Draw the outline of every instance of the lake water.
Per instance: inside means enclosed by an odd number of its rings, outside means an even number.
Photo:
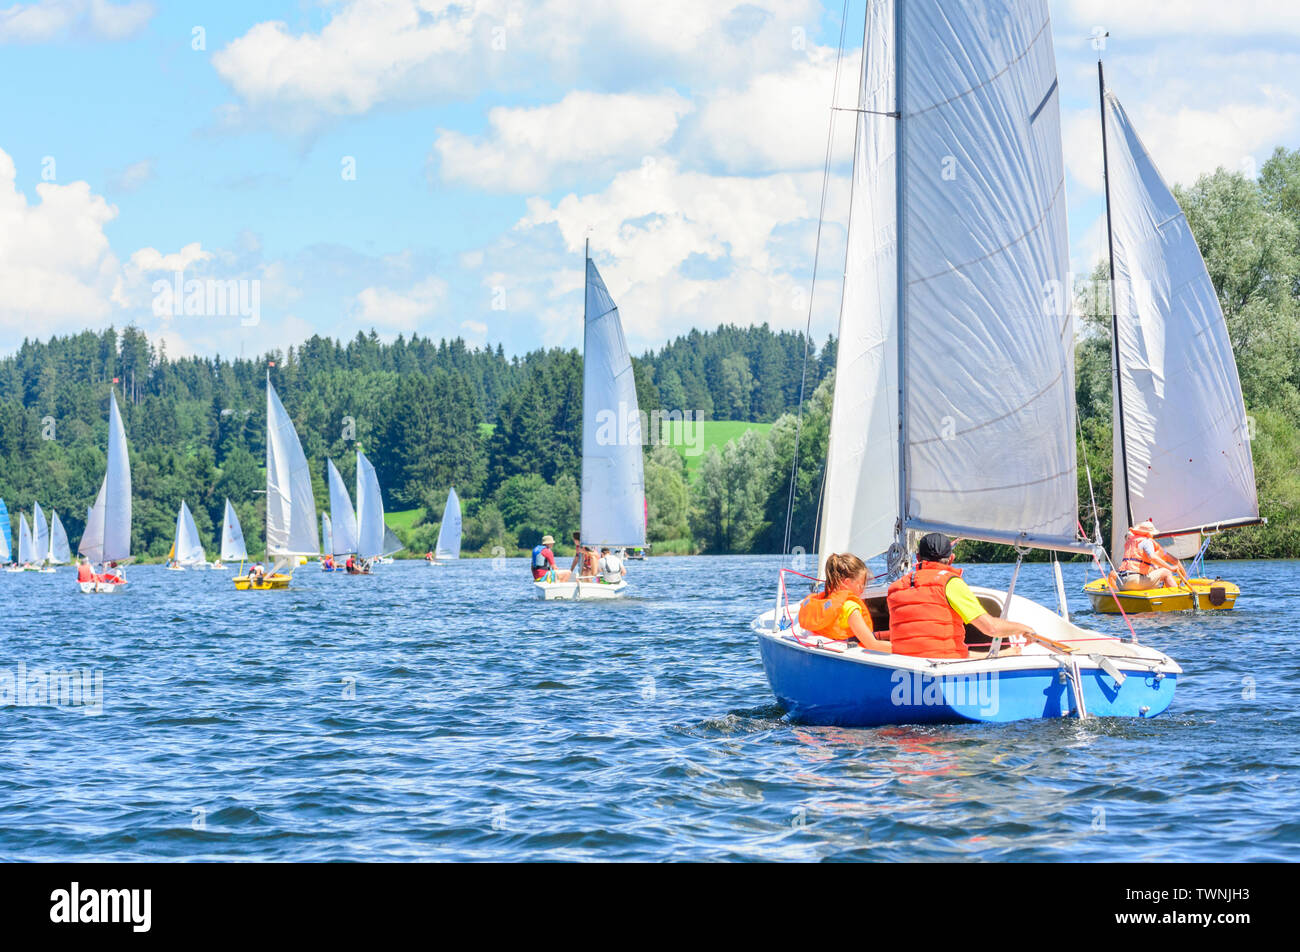
[[[227,573],[134,568],[126,595],[82,597],[68,568],[53,575],[0,573],[0,599],[6,620],[0,674],[83,667],[102,675],[102,714],[51,706],[0,706],[0,860],[824,859],[923,860],[1294,860],[1300,856],[1300,681],[1295,643],[1300,624],[1296,563],[1213,563],[1208,567],[1244,589],[1234,613],[1137,617],[1140,638],[1174,656],[1186,670],[1169,713],[1152,721],[1073,721],[854,730],[792,726],[783,721],[766,682],[748,622],[774,599],[776,557],[697,557],[630,562],[631,599],[607,603],[545,603],[534,598],[523,561],[468,560],[442,568],[399,562],[364,578],[300,568],[289,592],[235,593]],[[1082,624],[1117,632],[1121,619],[1091,614],[1080,591],[1086,566],[1066,566],[1071,605]],[[1023,570],[1017,591],[1054,605],[1049,570],[1040,564]],[[1004,587],[1010,565],[970,568],[975,583]]]

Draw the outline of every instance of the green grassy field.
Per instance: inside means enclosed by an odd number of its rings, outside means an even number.
[[[753,430],[766,434],[772,427],[772,423],[754,423],[743,421],[719,420],[709,420],[696,424],[691,424],[691,430],[686,430],[687,424],[675,422],[664,423],[662,439],[676,448],[683,455],[689,479],[694,480],[700,463],[710,447],[717,446],[721,451],[730,440],[738,440],[746,431]],[[688,446],[687,436],[696,436],[696,440],[689,441],[695,445]],[[699,426],[700,430],[694,431],[694,426]]]
[[[388,526],[396,531],[409,531],[423,514],[424,510],[420,507],[413,510],[385,512],[385,522]]]

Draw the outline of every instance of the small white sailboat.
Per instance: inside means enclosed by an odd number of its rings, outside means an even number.
[[[587,547],[638,548],[646,545],[643,443],[633,368],[617,308],[589,254],[585,249],[583,432],[581,515],[581,543]],[[584,600],[619,598],[627,588],[627,581],[608,582],[600,578],[555,581],[545,577],[533,582],[538,598]]]
[[[77,582],[82,593],[118,593],[124,591],[127,583],[120,566],[130,559],[132,511],[131,480],[127,443],[121,416],[114,393],[110,390],[109,429],[106,472],[94,504],[88,512],[87,523],[78,550],[94,566],[107,564],[108,568],[91,579]]]
[[[1126,528],[1150,519],[1171,555],[1201,562],[1210,538],[1223,530],[1261,524],[1246,411],[1232,348],[1220,302],[1184,213],[1160,174],[1117,97],[1106,88],[1101,62],[1098,66],[1112,283],[1113,457],[1111,558],[1117,569],[1123,556]],[[1091,581],[1084,589],[1097,611],[1117,613],[1116,597],[1125,612],[1191,610],[1194,591],[1199,609],[1232,609],[1241,590],[1231,582],[1192,577],[1190,586],[1123,591],[1113,595],[1105,577]]]
[[[14,565],[9,567],[7,571],[16,572],[35,570],[36,550],[31,529],[24,513],[20,513],[20,527],[18,539],[17,559]]]
[[[329,552],[333,556],[334,564],[332,571],[341,571],[344,567],[339,561],[357,553],[359,544],[357,515],[344,480],[332,460],[327,460],[327,478],[330,500],[330,531]]]
[[[384,521],[384,509],[381,490],[374,467],[359,449],[357,455],[357,508],[356,521],[357,543],[356,553],[363,566],[362,572],[369,572],[371,566],[404,547]]]
[[[1092,552],[1078,534],[1073,365],[1064,174],[1055,65],[1047,0],[978,4],[869,0],[859,96],[848,243],[819,552],[886,557],[891,578],[905,573],[918,535],[931,532],[1040,550]],[[879,653],[802,631],[786,599],[784,570],[778,582],[777,606],[752,622],[768,683],[793,720],[851,726],[1096,716],[1153,717],[1169,708],[1181,668],[1162,652],[1073,625],[1057,575],[1060,615],[1014,592],[1015,574],[1008,591],[971,586],[988,614],[1026,624],[1043,638],[1011,654],[942,659]],[[885,589],[869,587],[864,597],[878,632],[890,627]],[[1055,287],[1061,306],[1044,307],[1044,295]]]
[[[266,554],[275,561],[269,572],[259,579],[242,574],[232,579],[238,591],[286,589],[300,558],[305,559],[319,553],[319,540],[312,483],[308,464],[296,431],[271,382],[268,369],[267,380],[267,475]]]
[[[206,552],[201,542],[195,522],[186,502],[183,499],[177,518],[172,554],[172,562],[167,568],[177,570],[207,568]]]
[[[36,557],[35,570],[45,573],[54,572],[53,567],[47,564],[50,542],[49,526],[42,510],[38,502],[33,502],[33,544]]]
[[[220,553],[220,559],[224,564],[237,561],[242,564],[248,560],[248,555],[245,540],[239,520],[231,501],[227,497],[225,505]]]
[[[46,561],[53,571],[53,566],[67,564],[71,559],[70,547],[65,528],[56,512],[52,512],[50,522],[50,538],[49,549]]]
[[[443,562],[459,559],[462,534],[462,514],[459,499],[453,486],[449,491],[443,512],[433,558],[427,561],[430,566],[439,565]]]

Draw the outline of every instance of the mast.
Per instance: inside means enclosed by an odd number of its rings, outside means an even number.
[[[1102,135],[1103,173],[1107,220],[1109,296],[1111,307],[1112,335],[1113,449],[1111,558],[1115,560],[1122,552],[1125,529],[1133,524],[1130,498],[1126,435],[1124,429],[1124,420],[1119,345],[1118,316],[1115,293],[1116,282],[1108,151],[1104,75],[1102,59],[1098,59],[1099,100]]]
[[[895,0],[893,5],[894,21],[893,42],[895,54],[895,92],[897,120],[895,146],[895,195],[897,282],[896,298],[897,316],[898,402],[898,543],[900,550],[900,563],[905,571],[910,559],[906,530],[908,486],[906,462],[907,449],[906,374],[907,334],[906,309],[907,292],[904,200],[906,172],[904,106],[904,0]]]
[[[583,395],[584,417],[590,412],[589,406],[590,400],[587,391],[587,381],[588,377],[587,364],[589,357],[587,353],[588,321],[588,307],[589,265],[590,261],[589,250],[589,237],[585,237],[584,242],[584,255],[583,270],[584,280],[583,303],[583,321],[584,339],[583,358],[584,362],[583,373]],[[579,542],[584,544],[588,541],[584,529],[582,515],[582,504],[583,489],[586,476],[584,464],[580,471],[580,480],[579,484],[580,498],[580,509]],[[584,452],[585,454],[585,434],[586,426],[584,418]]]

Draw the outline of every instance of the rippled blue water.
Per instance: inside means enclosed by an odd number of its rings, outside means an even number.
[[[793,727],[779,718],[747,626],[771,602],[777,558],[700,558],[632,562],[633,598],[608,604],[536,601],[521,559],[501,568],[473,559],[443,568],[400,562],[361,579],[301,568],[290,592],[236,594],[227,573],[169,573],[156,566],[135,568],[127,595],[90,597],[74,593],[73,573],[0,575],[5,622],[0,670],[87,667],[103,674],[103,713],[45,706],[0,706],[0,860],[268,859],[783,859],[1268,860],[1297,859],[1299,682],[1294,644],[1300,613],[1295,562],[1211,565],[1245,590],[1235,613],[1139,617],[1139,635],[1177,658],[1186,670],[1170,713],[1154,721],[1054,722],[860,730]],[[1084,624],[1115,631],[1122,621],[1085,612],[1084,566],[1069,566],[1071,604]],[[1031,565],[1017,591],[1054,603],[1047,569]],[[967,577],[981,584],[1006,585],[1010,566],[976,566]]]

